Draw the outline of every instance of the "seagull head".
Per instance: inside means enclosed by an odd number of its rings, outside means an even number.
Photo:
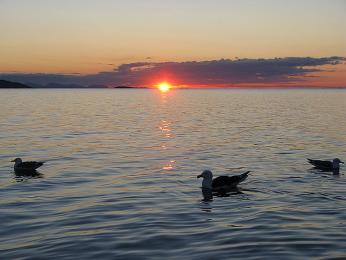
[[[340,163],[344,164],[345,163],[338,158],[336,158],[333,160],[333,164],[335,162],[336,163]]]
[[[21,158],[17,158],[13,160],[10,162],[21,163],[22,163],[22,159]]]
[[[213,175],[211,171],[209,170],[204,170],[201,174],[197,176],[197,178],[201,178],[201,177],[205,179],[212,179],[213,177]]]
[[[212,181],[213,175],[211,171],[209,170],[204,170],[201,174],[196,177],[198,178],[202,177],[203,179],[202,184],[202,188],[210,189],[211,191],[212,187]]]
[[[340,165],[340,163],[344,164],[344,162],[342,162],[339,158],[335,158],[334,160],[333,158],[332,166],[333,164],[333,169],[338,170],[340,167],[339,163]]]

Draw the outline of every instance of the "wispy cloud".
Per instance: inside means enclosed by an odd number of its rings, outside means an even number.
[[[271,83],[284,84],[295,83],[308,80],[310,77],[309,73],[327,71],[320,66],[327,65],[337,65],[345,62],[346,58],[333,56],[335,57],[312,58],[310,57],[290,57],[270,59],[240,59],[234,60],[226,59],[206,61],[166,62],[140,62],[127,64],[123,64],[111,71],[97,73],[88,75],[36,74],[20,74],[16,73],[8,74],[0,74],[0,78],[25,83],[44,85],[51,83],[91,85],[98,84],[102,84],[110,86],[124,85],[135,86],[149,86],[163,80],[168,80],[177,85],[206,86],[230,86],[240,84],[267,84]]]

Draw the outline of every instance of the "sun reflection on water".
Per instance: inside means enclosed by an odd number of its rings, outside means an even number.
[[[167,96],[167,93],[162,92],[161,98],[161,108],[163,112],[162,114],[162,118],[160,121],[158,128],[161,134],[162,138],[161,148],[163,153],[162,154],[163,158],[161,159],[165,162],[163,162],[160,167],[161,170],[168,171],[172,170],[176,168],[176,158],[172,158],[169,154],[172,150],[171,145],[173,138],[174,140],[174,135],[172,129],[172,121],[167,118],[169,118],[168,114],[169,114],[168,108],[169,96]]]
[[[170,143],[166,142],[173,138],[171,124],[171,122],[167,120],[161,120],[160,123],[159,128],[164,139],[163,143],[161,146],[162,150],[166,150],[165,151],[169,150],[169,144]],[[176,160],[172,159],[169,159],[168,162],[164,163],[164,165],[160,168],[163,170],[171,170],[175,168],[175,166]]]
[[[171,133],[170,122],[169,122],[165,120],[161,120],[161,123],[159,127],[161,131],[166,138],[171,138]]]
[[[172,170],[175,166],[176,161],[174,160],[170,160],[167,164],[162,167],[163,170]]]

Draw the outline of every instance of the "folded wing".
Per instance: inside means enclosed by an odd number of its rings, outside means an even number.
[[[44,164],[44,162],[28,161],[27,162],[23,162],[19,165],[18,166],[19,168],[26,169],[36,169],[40,167]]]
[[[212,185],[213,189],[215,189],[223,187],[234,187],[238,185],[238,184],[242,182],[247,178],[250,171],[248,171],[240,175],[234,176],[228,177],[230,176],[220,176],[216,178],[212,181]]]
[[[328,161],[319,160],[307,159],[309,163],[318,168],[325,169],[332,169],[333,167],[333,166],[332,162]]]

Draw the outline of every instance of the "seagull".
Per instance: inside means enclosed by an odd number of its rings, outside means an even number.
[[[21,158],[17,158],[13,160],[10,162],[15,162],[14,167],[14,171],[27,172],[33,172],[38,168],[44,164],[44,162],[38,162],[34,161],[22,162],[22,160]]]
[[[228,177],[230,176],[220,176],[214,179],[213,180],[213,175],[211,171],[209,170],[204,170],[201,174],[196,177],[198,178],[202,177],[203,178],[202,185],[202,189],[208,189],[213,191],[214,192],[224,193],[232,190],[235,189],[238,184],[242,182],[247,178],[250,171],[248,171],[240,175],[234,176]]]
[[[313,165],[315,167],[322,170],[329,171],[338,172],[340,168],[340,163],[345,164],[338,158],[336,158],[332,160],[334,161],[327,161],[319,160],[307,159],[309,163]]]

